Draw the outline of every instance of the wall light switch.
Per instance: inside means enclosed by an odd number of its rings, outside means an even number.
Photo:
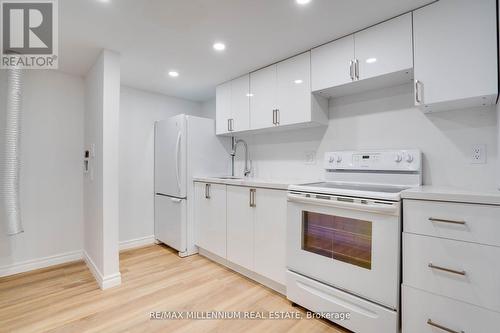
[[[472,147],[471,156],[471,163],[474,164],[485,164],[487,160],[487,146],[484,144],[476,144]]]

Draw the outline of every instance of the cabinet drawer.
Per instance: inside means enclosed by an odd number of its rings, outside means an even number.
[[[394,333],[398,332],[398,313],[388,309],[329,286],[287,270],[287,298],[311,311],[318,313],[348,313],[351,318],[344,320],[330,320],[337,324],[345,327],[354,332],[373,333]]]
[[[440,296],[435,295],[403,285],[402,296],[402,333],[439,333],[443,332],[472,333],[490,333],[498,331],[500,324],[500,314],[471,305]],[[428,323],[429,320],[433,323],[449,330],[448,331],[432,326]]]
[[[500,206],[492,206],[471,204],[409,200],[404,200],[403,212],[404,226],[404,232],[440,237],[484,244],[500,246]]]
[[[403,278],[404,284],[410,286],[494,310],[500,312],[500,262],[500,248],[490,246],[405,233],[403,237]]]

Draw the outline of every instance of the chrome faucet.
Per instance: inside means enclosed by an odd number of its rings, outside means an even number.
[[[237,147],[239,144],[243,144],[245,149],[245,159],[244,176],[247,177],[251,172],[249,165],[249,156],[248,147],[247,143],[243,140],[241,139],[237,139],[234,137],[232,137],[232,150],[230,154],[232,159],[232,176],[236,175],[235,174],[234,169],[234,163],[236,152]]]

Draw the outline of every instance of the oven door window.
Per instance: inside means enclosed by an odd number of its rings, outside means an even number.
[[[302,211],[302,249],[306,251],[351,264],[367,269],[371,269],[372,265],[372,222],[306,211]]]

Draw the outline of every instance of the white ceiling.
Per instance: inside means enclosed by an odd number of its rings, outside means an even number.
[[[432,2],[427,0],[313,0],[306,6],[297,5],[295,0],[110,0],[106,3],[96,0],[63,0],[59,2],[60,32],[60,69],[65,72],[84,76],[96,59],[100,49],[107,48],[121,53],[122,83],[133,87],[198,101],[204,101],[214,97],[215,86],[220,83],[339,37]],[[227,46],[226,52],[218,53],[211,48],[214,41],[224,41]],[[167,76],[167,72],[173,69],[179,71],[180,76],[174,79]]]

